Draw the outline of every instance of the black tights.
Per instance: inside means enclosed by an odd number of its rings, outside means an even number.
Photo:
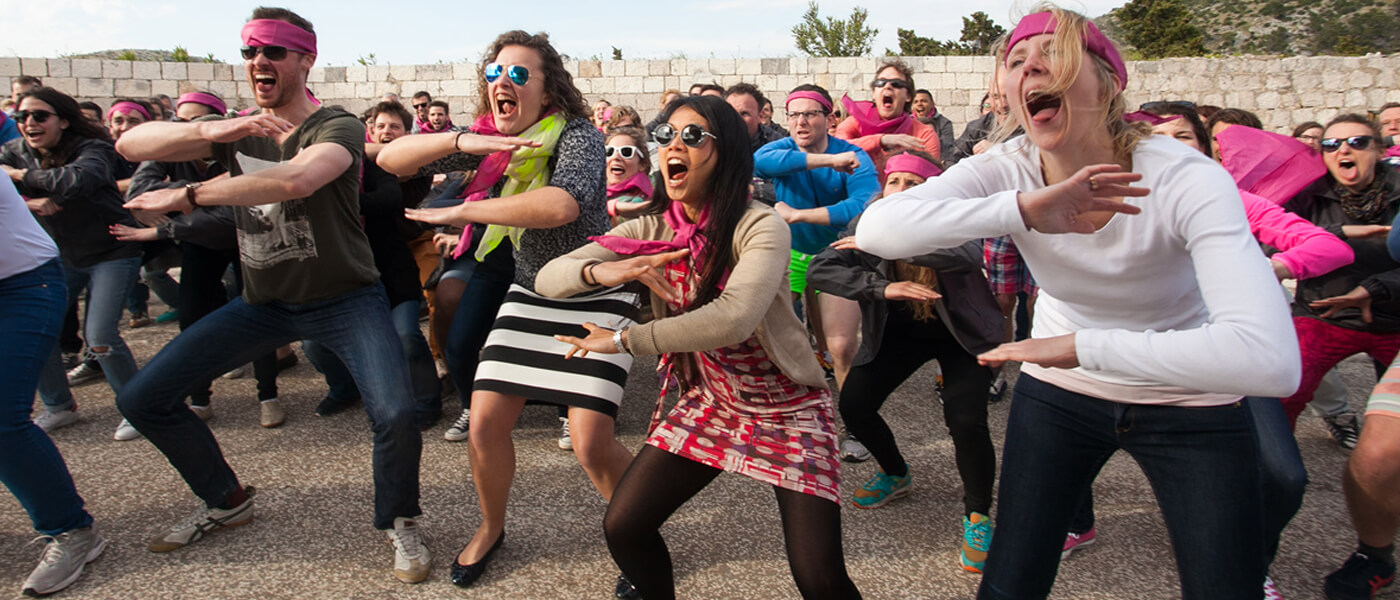
[[[702,490],[723,471],[648,445],[643,447],[620,481],[609,504],[604,522],[605,534],[610,552],[622,571],[646,600],[668,600],[676,597],[670,556],[659,529],[679,507]],[[810,495],[775,487],[790,570],[804,599],[859,599],[860,594],[847,574],[842,547],[839,504]]]

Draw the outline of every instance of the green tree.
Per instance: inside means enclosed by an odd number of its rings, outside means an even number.
[[[171,55],[172,60],[176,62],[190,62],[191,58],[187,50],[181,46],[176,46]]]
[[[612,49],[612,60],[623,60],[623,53],[621,49],[617,47],[613,46]]]
[[[1203,32],[1192,22],[1192,14],[1182,0],[1133,0],[1112,12],[1126,40],[1139,51],[1143,59],[1152,59],[1181,56],[1201,56],[1206,54]]]
[[[1006,29],[995,23],[985,12],[977,11],[968,16],[963,18],[963,25],[960,40],[970,55],[983,55],[990,54],[993,44],[1006,33]]]
[[[953,44],[926,37],[918,36],[914,30],[900,28],[896,30],[899,47],[898,53],[887,49],[886,54],[891,55],[914,56],[938,56],[956,53],[956,48],[952,48]]]
[[[837,57],[860,56],[869,53],[873,41],[880,30],[865,26],[869,11],[858,7],[853,10],[849,19],[842,20],[827,16],[824,20],[819,16],[818,4],[812,0],[800,23],[792,28],[795,44],[799,50],[809,55],[819,57]]]

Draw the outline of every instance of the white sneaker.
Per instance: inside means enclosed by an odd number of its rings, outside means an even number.
[[[561,430],[561,434],[557,441],[558,447],[562,450],[572,450],[572,443],[568,417],[560,417],[560,421],[562,422]]]
[[[56,429],[76,423],[79,419],[75,409],[71,407],[69,409],[53,412],[46,410],[42,410],[38,416],[33,419],[34,424],[46,432],[50,432]]]
[[[274,428],[283,424],[287,418],[277,398],[267,399],[260,401],[260,425],[265,428]]]
[[[452,442],[465,441],[469,436],[470,413],[468,409],[464,409],[458,419],[448,428],[444,434],[444,439]]]
[[[214,416],[211,406],[207,405],[199,406],[201,405],[190,405],[189,407],[191,411],[195,413],[201,420],[206,422],[211,420]]]
[[[254,514],[254,497],[257,491],[251,486],[245,486],[245,491],[248,497],[244,502],[230,509],[210,508],[202,507],[191,516],[179,522],[148,542],[148,551],[160,553],[170,552],[200,540],[214,530],[244,525],[252,522]]]
[[[29,596],[41,596],[54,593],[64,589],[73,583],[82,575],[85,565],[97,559],[105,548],[105,542],[92,526],[68,531],[55,536],[42,536],[38,538],[46,541],[44,554],[39,564],[31,573],[23,584],[22,592]]]
[[[243,365],[232,370],[222,375],[222,378],[233,380],[246,377],[249,373],[249,369],[248,365]]]
[[[417,583],[426,579],[430,570],[431,560],[429,551],[422,541],[420,533],[414,519],[399,517],[394,520],[394,528],[387,531],[388,538],[395,551],[393,571],[394,576],[404,583]]]
[[[117,441],[130,441],[142,437],[140,433],[135,429],[127,419],[123,419],[116,429],[113,438]]]
[[[871,453],[856,437],[846,432],[839,445],[841,459],[850,462],[863,462],[871,458]]]

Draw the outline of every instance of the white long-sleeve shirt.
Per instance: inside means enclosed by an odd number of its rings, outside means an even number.
[[[1143,209],[1138,215],[1117,214],[1095,234],[1044,234],[1026,229],[1016,195],[1045,187],[1038,152],[1025,137],[1001,144],[984,154],[964,160],[944,174],[914,188],[870,205],[859,224],[855,239],[863,250],[888,259],[916,256],[978,238],[1011,235],[1041,289],[1035,312],[1032,336],[1039,339],[1074,333],[1079,368],[1049,369],[1026,363],[1022,371],[1071,391],[1119,402],[1208,406],[1231,403],[1243,395],[1283,397],[1296,391],[1301,372],[1298,342],[1279,286],[1250,231],[1237,189],[1228,172],[1205,156],[1169,139],[1150,136],[1134,149],[1131,165],[1151,194],[1124,200]]]

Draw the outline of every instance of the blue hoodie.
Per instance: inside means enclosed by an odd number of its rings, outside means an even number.
[[[799,149],[791,137],[766,144],[754,154],[755,176],[773,181],[777,200],[797,209],[827,208],[831,223],[827,226],[803,223],[790,224],[793,249],[806,254],[817,254],[836,239],[849,222],[862,212],[865,206],[880,194],[880,184],[873,163],[865,151],[844,140],[829,136],[825,154],[838,154],[850,151],[857,155],[861,165],[850,175],[830,168],[807,169],[807,154]]]

